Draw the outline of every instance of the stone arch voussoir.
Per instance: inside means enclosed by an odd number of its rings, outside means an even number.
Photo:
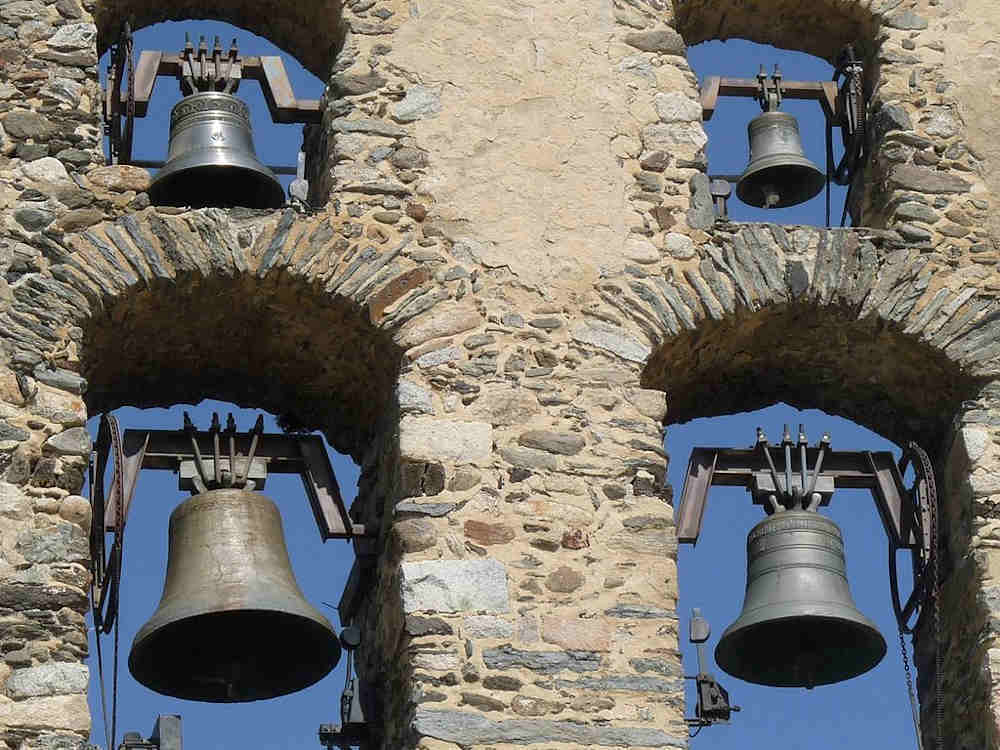
[[[1000,331],[996,301],[981,292],[970,274],[941,265],[929,255],[902,244],[894,233],[804,228],[787,229],[772,225],[733,225],[716,231],[691,259],[668,262],[661,273],[606,280],[598,288],[607,306],[642,330],[652,349],[643,371],[643,386],[667,391],[669,422],[759,408],[779,400],[845,415],[897,441],[916,439],[936,449],[960,406],[983,382],[995,378],[1000,361]]]
[[[860,43],[864,46],[874,41],[883,15],[899,4],[890,0],[768,0],[758,3],[734,2],[730,0],[702,0],[684,1],[674,0],[675,26],[689,46],[713,39],[741,38],[786,49],[801,51],[833,61],[845,45]]]
[[[13,303],[0,321],[14,345],[13,360],[37,364],[36,369],[78,370],[88,383],[86,399],[91,414],[124,405],[155,406],[214,397],[279,413],[289,428],[323,429],[336,449],[359,458],[374,433],[379,415],[391,406],[402,353],[423,328],[431,327],[448,292],[437,285],[428,269],[405,256],[406,241],[381,247],[347,242],[328,217],[302,218],[292,211],[271,215],[208,209],[167,216],[152,209],[98,225],[79,234],[38,238],[51,262],[46,273],[27,274],[12,284]]]
[[[271,0],[216,0],[212,2],[197,0],[179,0],[169,3],[150,2],[146,0],[99,0],[93,12],[98,31],[98,54],[102,54],[118,37],[123,23],[128,20],[134,29],[168,20],[209,19],[224,21],[249,30],[268,39],[297,58],[302,65],[323,80],[327,75],[341,36],[341,3],[337,0],[298,0],[288,3]]]

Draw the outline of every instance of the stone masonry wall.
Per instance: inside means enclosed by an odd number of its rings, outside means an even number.
[[[190,12],[185,4],[18,0],[0,5],[0,271],[0,744],[12,750],[77,747],[90,731],[86,701],[87,503],[79,496],[89,443],[83,427],[88,411],[218,397],[275,411],[289,427],[319,429],[362,466],[356,519],[380,529],[372,586],[354,616],[364,629],[360,666],[383,746],[426,748],[543,746],[686,747],[682,671],[678,648],[676,545],[663,442],[664,423],[783,399],[837,411],[900,441],[917,438],[934,453],[945,500],[944,614],[946,747],[996,747],[999,698],[993,534],[997,356],[993,153],[979,69],[996,63],[989,37],[961,19],[998,19],[986,1],[766,2],[758,13],[730,3],[584,0],[511,6],[432,0],[295,4],[224,0],[198,11],[262,30],[328,80],[322,124],[308,133],[314,212],[150,208],[144,170],[101,166],[97,52],[125,17],[144,24]],[[856,211],[868,229],[840,230],[715,223],[707,192],[705,139],[685,45],[716,36],[745,36],[832,57],[842,42],[856,41],[869,63],[873,154]],[[925,734],[933,731],[930,638],[925,628],[917,641]],[[827,21],[823,36],[797,35],[808,19]],[[204,347],[204,326],[220,332],[214,347]]]

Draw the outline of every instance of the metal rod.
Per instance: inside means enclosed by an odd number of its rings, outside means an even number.
[[[767,461],[773,483],[779,494],[783,494],[780,483],[773,460],[770,454],[766,436],[761,428],[757,427],[758,444],[761,448]]]
[[[233,414],[229,413],[227,420],[227,428],[230,463],[230,482],[234,485],[237,474],[236,463],[236,450],[235,446],[236,424]]]
[[[784,432],[782,441],[782,445],[784,449],[786,488],[786,493],[789,497],[792,492],[792,484],[791,447],[792,443],[789,429],[787,423],[784,427]]]
[[[259,436],[263,433],[263,417],[259,415],[252,431],[252,438],[246,465],[246,472],[244,473],[243,480],[245,482],[257,449]]]
[[[203,483],[207,484],[207,479],[200,449],[198,445],[195,428],[190,418],[189,414],[185,411],[183,415],[184,429],[188,436],[194,453],[196,467]]]
[[[814,499],[813,496],[818,477],[820,473],[826,449],[829,445],[830,441],[828,433],[824,433],[819,444],[819,450],[814,468],[809,486],[805,496],[809,499],[809,505],[805,510],[814,510],[818,505],[820,501],[818,497]]]
[[[220,420],[217,412],[213,412],[211,424],[209,431],[212,437],[213,443],[214,465],[213,470],[215,484],[220,484],[220,465],[221,461],[220,444]]]
[[[803,508],[806,501],[806,497],[805,493],[807,482],[807,462],[806,458],[807,440],[804,431],[804,425],[800,424],[798,439],[800,450],[800,473],[802,498]]]

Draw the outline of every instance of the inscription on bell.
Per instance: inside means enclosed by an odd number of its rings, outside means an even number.
[[[842,539],[831,527],[830,523],[821,517],[805,518],[799,516],[792,518],[782,518],[780,513],[774,519],[760,524],[749,533],[747,540],[748,554],[755,556],[772,549],[788,546],[792,544],[823,547],[843,556],[844,550]],[[814,536],[807,541],[800,538],[789,540],[783,535],[797,531],[811,532]]]

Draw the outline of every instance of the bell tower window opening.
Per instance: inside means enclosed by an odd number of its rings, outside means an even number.
[[[704,125],[708,140],[706,149],[709,177],[729,181],[732,192],[726,203],[729,221],[826,226],[826,193],[824,187],[813,197],[801,203],[778,209],[768,209],[749,205],[738,198],[737,182],[747,169],[751,158],[748,134],[748,125],[762,114],[762,105],[753,98],[729,96],[719,97],[714,114]],[[703,88],[710,76],[745,79],[757,78],[762,66],[768,77],[772,76],[775,64],[785,81],[832,81],[834,69],[827,61],[803,53],[784,50],[739,39],[726,41],[710,41],[688,48],[688,61]],[[785,97],[780,100],[780,118],[784,127],[778,135],[783,142],[796,121],[804,155],[822,174],[827,171],[826,141],[827,119],[818,101],[800,100]],[[847,187],[830,182],[830,225],[840,226],[848,191]],[[755,134],[749,135],[759,148],[753,155],[760,166],[760,146],[776,145],[774,128],[759,120],[754,123]],[[832,165],[835,169],[843,157],[844,150],[840,129],[835,127],[832,134],[833,157]],[[860,202],[860,195],[851,195],[852,202]],[[849,211],[843,224],[852,224]]]
[[[127,664],[134,637],[157,610],[163,590],[167,566],[168,521],[175,508],[190,498],[188,493],[178,489],[179,477],[169,471],[140,471],[124,534],[124,561],[121,588],[117,727],[116,748],[125,732],[138,732],[145,738],[157,716],[175,714],[183,717],[183,734],[188,741],[224,748],[302,746],[315,745],[318,725],[338,721],[347,660],[344,656],[330,673],[307,688],[271,700],[229,703],[203,702],[170,697],[143,686],[131,674]],[[274,502],[280,514],[291,570],[307,602],[329,620],[336,635],[343,629],[335,609],[355,558],[350,544],[342,541],[321,544],[316,521],[299,476],[269,471],[262,494]],[[261,411],[236,408],[227,403],[204,401],[197,405],[143,410],[126,407],[114,411],[123,430],[179,430],[186,410],[199,431],[209,429],[213,411],[219,413],[224,427],[227,413],[233,413],[237,424],[237,455],[248,453],[245,438]],[[91,743],[107,745],[101,702],[101,690],[93,626],[90,622],[90,704],[93,720]],[[353,499],[360,469],[348,458],[326,449],[347,505]],[[102,644],[109,725],[112,690],[111,637],[105,637]],[[282,644],[271,641],[267,632],[259,632],[254,639],[262,650],[280,653]],[[274,417],[264,413],[264,433],[282,433]],[[93,438],[97,438],[99,416],[87,423]],[[223,433],[222,453],[228,455],[228,445]],[[110,481],[110,466],[104,480]]]
[[[874,622],[888,646],[884,659],[873,669],[852,679],[813,688],[776,688],[745,682],[725,673],[715,659],[715,648],[723,634],[742,612],[747,578],[747,533],[767,516],[743,487],[712,487],[697,545],[678,545],[680,639],[687,676],[699,671],[695,645],[688,642],[688,624],[694,607],[711,626],[711,635],[703,647],[707,670],[727,692],[731,704],[742,708],[725,723],[713,724],[693,744],[721,750],[772,745],[777,733],[786,747],[813,747],[819,735],[823,746],[833,747],[875,739],[906,747],[915,746],[914,728],[886,567],[886,534],[869,491],[839,488],[819,514],[833,520],[842,530],[849,588],[858,610]],[[788,423],[795,437],[798,425],[803,423],[811,446],[827,431],[834,450],[863,451],[889,451],[897,460],[901,451],[895,444],[847,420],[816,410],[799,410],[782,403],[753,412],[698,419],[668,426],[666,448],[672,459],[668,473],[675,492],[675,520],[692,447],[714,445],[749,449],[754,443],[755,429],[762,426],[772,445],[780,443],[782,426]],[[899,584],[905,598],[911,587],[907,552],[899,554]],[[696,698],[694,680],[687,680],[687,715],[693,715]],[[907,658],[916,689],[911,638],[906,636]],[[773,659],[781,659],[782,644],[773,644]],[[913,480],[909,473],[903,478],[908,487]]]
[[[193,20],[180,22],[162,22],[132,32],[132,62],[137,74],[142,51],[158,51],[183,58],[187,38],[197,59],[203,42],[207,50],[206,58],[211,66],[213,56],[220,59],[220,69],[227,69],[233,57],[233,46],[236,42],[238,60],[279,57],[295,101],[318,103],[326,84],[308,71],[291,55],[278,48],[266,39],[227,23],[207,20]],[[271,72],[247,71],[232,92],[218,91],[217,99],[233,97],[247,106],[251,133],[246,133],[240,112],[232,113],[239,121],[228,124],[238,156],[243,156],[249,143],[261,165],[273,173],[274,195],[267,195],[273,207],[285,200],[290,186],[298,177],[300,151],[306,148],[304,134],[309,125],[277,123],[273,120],[262,84],[249,78]],[[176,129],[185,113],[174,110],[184,95],[193,93],[190,83],[161,75],[157,79],[144,117],[135,117],[131,154],[125,154],[128,163],[145,164],[167,162],[172,113]],[[127,126],[128,68],[127,60],[122,75],[121,99],[123,115],[119,124],[108,122],[107,129],[125,131]],[[113,61],[113,48],[105,52],[99,63],[102,91],[107,92],[109,67]],[[256,170],[250,164],[250,171],[244,168],[236,182],[245,182]],[[151,200],[157,204],[155,184],[160,170],[150,167],[154,183]],[[105,157],[112,156],[112,144],[107,134],[104,139]],[[179,189],[195,189],[200,182],[197,177]],[[222,54],[214,55],[217,41]]]

